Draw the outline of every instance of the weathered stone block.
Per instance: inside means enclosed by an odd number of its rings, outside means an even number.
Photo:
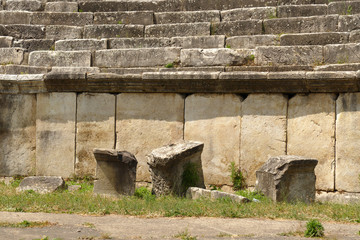
[[[186,0],[183,2],[183,6],[187,11],[202,10],[224,10],[238,8],[262,7],[269,6],[275,6],[277,5],[277,1],[273,0],[262,0],[258,1],[246,0],[240,0],[242,1],[236,0],[200,0],[196,1],[190,0]]]
[[[126,49],[100,50],[95,52],[94,66],[101,67],[142,67],[161,66],[178,61],[180,56],[180,48],[145,48],[143,49]]]
[[[165,37],[186,36],[205,36],[210,35],[210,23],[179,23],[177,24],[165,24],[153,25],[149,25],[145,27],[145,37]]]
[[[91,51],[36,51],[30,53],[29,58],[29,66],[50,66],[67,67],[65,66],[72,67],[90,67],[91,63]]]
[[[335,95],[331,94],[311,94],[309,95],[297,95],[289,100],[288,115],[287,140],[287,154],[292,155],[307,156],[318,160],[318,164],[315,169],[315,173],[317,177],[316,182],[316,190],[334,191],[335,151]]]
[[[147,156],[148,160],[147,163],[149,166],[152,182],[152,190],[157,196],[175,194],[181,196],[185,195],[186,192],[189,187],[205,187],[202,168],[201,155],[204,145],[203,143],[197,142],[183,142],[185,143],[171,144],[154,150]]]
[[[41,1],[35,0],[20,1],[18,0],[6,0],[6,4],[5,6],[6,10],[11,11],[41,11],[42,9],[42,5]]]
[[[328,14],[350,15],[360,13],[360,2],[352,1],[339,1],[335,2],[330,2],[328,6]]]
[[[183,140],[184,99],[179,94],[158,94],[124,93],[117,96],[116,130],[117,142],[116,149],[125,149],[135,154],[138,160],[137,181],[151,181],[146,157],[153,149],[176,142]]]
[[[11,64],[20,64],[23,62],[24,58],[24,49],[18,48],[0,48],[0,64],[4,65]]]
[[[181,11],[179,12],[170,12],[154,13],[155,17],[155,23],[158,24],[162,24],[181,23],[185,23],[206,22],[220,22],[220,12],[218,11],[191,11],[187,12]]]
[[[242,111],[240,143],[240,168],[245,176],[249,186],[255,186],[255,173],[271,156],[284,155],[286,147],[286,122],[287,100],[282,94],[250,94],[242,103]]]
[[[3,35],[13,36],[12,37],[20,39],[41,39],[45,37],[45,27],[40,25],[35,26],[29,25],[24,25],[10,24],[5,26],[5,31],[4,29],[0,29],[0,33],[1,31]]]
[[[80,26],[89,25],[93,24],[93,14],[91,13],[75,13],[43,12],[36,12],[31,15],[31,19],[30,24],[37,25],[61,25]]]
[[[1,36],[0,39],[0,48],[10,48],[12,45],[13,41],[13,37],[3,36]]]
[[[257,47],[255,51],[256,51],[255,57],[255,63],[259,65],[315,65],[323,62],[323,50],[322,46],[269,46],[267,47]]]
[[[171,39],[169,38],[113,38],[108,40],[110,49],[114,49],[133,48],[151,48],[170,47],[171,45]]]
[[[180,37],[175,37],[171,38],[171,44],[173,47],[190,48],[223,48],[224,46],[225,40],[225,36],[219,36],[221,35],[217,36],[200,36]]]
[[[113,195],[133,195],[135,191],[136,173],[136,168],[138,162],[134,155],[126,151],[121,151],[110,149],[94,149],[93,153],[96,159],[97,164],[96,171],[96,177],[97,179],[94,183],[94,193],[100,194]]]
[[[141,11],[132,12],[134,11],[130,11],[128,12],[108,12],[94,13],[94,24],[130,24],[149,25],[154,24],[153,15],[154,13],[151,11],[147,11],[139,12]]]
[[[307,5],[294,5],[278,6],[277,11],[277,17],[281,18],[300,17],[310,16],[323,15],[327,15],[327,12],[328,8],[326,4],[319,4],[313,5],[315,4],[309,5],[311,4]]]
[[[83,38],[83,29],[82,27],[66,26],[46,26],[46,39],[62,40],[67,39],[79,39]]]
[[[226,39],[226,43],[225,46],[228,47],[236,49],[244,48],[251,49],[255,48],[259,46],[270,46],[279,45],[279,41],[278,36],[274,35],[256,35],[254,36],[240,36],[230,37]]]
[[[37,175],[45,175],[60,176],[68,178],[74,175],[75,149],[75,130],[76,108],[76,93],[45,93],[37,95],[37,109],[36,132],[36,171]]]
[[[212,23],[211,25],[210,34],[213,35],[222,35],[231,36],[252,35],[258,35],[262,34],[262,21],[258,20],[243,20],[239,21],[224,22],[216,23]]]
[[[333,32],[331,33],[312,33],[288,34],[284,34],[280,36],[280,45],[284,46],[293,45],[319,45],[336,44],[347,43],[349,38],[349,34],[347,33],[337,33]]]
[[[335,187],[338,191],[355,192],[360,192],[359,175],[360,171],[359,148],[359,139],[360,125],[358,124],[360,120],[359,112],[360,112],[360,93],[346,93],[339,96],[336,103],[336,112],[337,116],[336,121],[336,166]]]
[[[78,12],[78,3],[76,2],[71,2],[65,1],[67,2],[62,2],[58,1],[60,2],[47,2],[45,5],[45,11],[48,12]]]
[[[339,16],[338,23],[338,31],[343,32],[350,32],[354,30],[358,30],[360,25],[360,15],[358,14],[355,15]]]
[[[110,38],[121,37],[126,38],[139,37],[143,37],[144,35],[144,26],[142,25],[125,25],[121,24],[121,25],[117,24],[119,25],[95,25],[85,26],[84,29],[84,38],[98,38],[96,39],[105,38]]]
[[[55,42],[53,40],[49,39],[29,39],[27,40],[22,40],[14,41],[13,46],[22,48],[27,49],[28,52],[43,50],[51,50],[54,45]]]
[[[262,192],[271,199],[276,202],[282,201],[293,202],[301,201],[307,203],[315,202],[315,185],[316,177],[314,173],[314,169],[318,162],[316,159],[288,155],[286,156],[271,157],[260,169],[256,171],[256,189]]]
[[[78,176],[82,176],[95,175],[96,163],[93,153],[93,148],[112,148],[115,144],[115,96],[108,94],[96,94],[84,93],[77,96],[77,120],[76,127],[77,125],[76,148],[75,173]]]
[[[271,17],[275,17],[276,15],[276,7],[261,7],[257,8],[240,8],[223,11],[221,11],[221,17],[222,21],[236,21],[240,20],[261,19],[265,19]]]
[[[360,41],[360,30],[353,30],[355,31],[351,31],[350,34],[349,38],[349,42],[355,43],[359,43]]]
[[[105,39],[98,40],[96,39],[76,39],[72,40],[62,40],[56,41],[55,46],[55,50],[58,51],[64,51],[83,50],[96,50],[107,49],[107,40]]]
[[[30,24],[30,20],[31,14],[30,12],[24,12],[6,11],[0,11],[0,24]]]
[[[25,95],[21,94],[15,95],[0,94],[0,172],[0,176],[27,175],[34,174],[35,168],[35,151],[36,131],[35,127],[36,117],[36,95]]]
[[[22,74],[20,73],[27,74],[44,74],[50,71],[51,69],[52,68],[44,67],[37,67],[22,65],[6,65],[5,67],[4,65],[5,73],[8,74]]]
[[[26,191],[31,190],[41,194],[51,193],[55,191],[60,189],[65,188],[65,182],[62,177],[50,176],[30,176],[32,177],[27,177],[22,181],[17,189],[17,191]]]
[[[185,120],[184,139],[204,142],[204,149],[202,155],[202,160],[205,184],[213,184],[218,185],[225,184],[232,185],[229,175],[230,162],[235,162],[237,166],[239,163],[240,141],[240,124],[241,104],[239,96],[228,94],[208,94],[204,95],[200,94],[195,94],[187,97],[185,101]]]
[[[210,198],[216,200],[214,199],[229,198],[232,200],[237,203],[244,203],[249,202],[249,199],[239,195],[229,193],[217,191],[208,190],[196,187],[190,187],[187,191],[186,193],[186,197],[192,199]]]
[[[324,46],[324,59],[325,63],[336,63],[340,64],[345,63],[358,63],[360,60],[360,44],[354,43],[351,43],[347,44],[336,44]]]

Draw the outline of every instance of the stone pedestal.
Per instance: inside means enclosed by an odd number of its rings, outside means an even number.
[[[112,149],[94,149],[93,152],[97,163],[96,172],[96,177],[97,179],[94,184],[94,193],[100,194],[113,195],[133,195],[135,190],[136,173],[137,161],[134,155],[128,152],[124,151],[120,151]]]
[[[261,191],[275,202],[282,201],[292,202],[301,201],[308,203],[315,201],[315,184],[316,178],[314,170],[318,162],[317,160],[298,156],[293,156],[289,155],[287,156],[279,156],[270,158],[256,173],[256,189]]]
[[[153,191],[157,196],[170,194],[183,195],[186,193],[187,188],[192,187],[204,187],[204,180],[201,161],[201,155],[204,144],[197,142],[186,142],[182,143],[168,145],[154,150],[147,156],[153,185]]]

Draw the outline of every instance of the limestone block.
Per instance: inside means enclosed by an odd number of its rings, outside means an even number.
[[[142,11],[144,12],[139,11],[133,12],[135,11],[129,11],[127,12],[108,12],[94,13],[94,24],[132,24],[147,25],[154,24],[153,16],[153,12],[151,11]]]
[[[347,33],[336,33],[332,32],[334,33],[311,33],[289,34],[285,34],[281,35],[280,40],[280,45],[284,46],[289,45],[318,45],[335,44],[346,43],[348,42],[349,34]]]
[[[75,130],[76,108],[76,93],[45,93],[37,95],[37,109],[36,132],[36,174],[40,175],[61,176],[65,178],[68,178],[74,175],[75,149]]]
[[[29,25],[12,24],[10,25],[6,25],[5,28],[5,34],[4,32],[1,34],[11,36],[15,38],[24,39],[41,39],[45,37],[45,27],[40,25],[35,26]]]
[[[18,48],[0,48],[0,64],[4,65],[11,64],[20,64],[23,62],[24,56],[24,49]]]
[[[65,1],[67,2],[47,2],[45,5],[45,11],[48,12],[78,12],[78,3],[76,2],[71,2]]]
[[[328,6],[328,14],[351,15],[354,14],[359,14],[360,12],[360,2],[352,1],[339,1],[337,2],[330,2]]]
[[[165,195],[175,194],[179,196],[184,196],[189,187],[205,187],[202,168],[201,155],[204,145],[203,143],[190,141],[191,142],[185,142],[174,144],[172,144],[155,149],[147,156],[148,160],[147,163],[149,166],[152,182],[152,192],[158,196]]]
[[[228,47],[236,49],[243,48],[253,49],[259,46],[270,46],[279,45],[279,41],[278,36],[274,35],[258,35],[254,36],[240,36],[230,37],[226,39],[226,43],[225,46]]]
[[[165,37],[186,36],[206,36],[210,35],[210,23],[180,23],[176,24],[163,24],[149,25],[145,27],[145,37]]]
[[[345,32],[350,32],[354,30],[358,30],[359,29],[360,21],[360,15],[358,14],[355,15],[339,16],[338,25],[338,31]]]
[[[315,173],[317,177],[316,182],[316,189],[318,190],[333,191],[334,189],[335,154],[334,150],[335,144],[335,95],[331,94],[312,94],[308,95],[297,95],[289,100],[288,115],[287,140],[287,154],[292,155],[298,155],[318,159],[318,164],[315,169]]]
[[[224,46],[225,40],[225,36],[224,36],[218,35],[220,36],[200,36],[180,37],[175,37],[171,38],[171,44],[173,47],[190,48],[203,48],[201,49],[210,48],[223,48]]]
[[[223,185],[222,184],[232,185],[230,178],[229,168],[232,161],[237,165],[239,164],[240,142],[240,123],[241,105],[239,96],[228,94],[195,94],[187,97],[185,101],[185,129],[184,136],[185,140],[199,141],[204,143],[204,149],[202,155],[202,161],[205,184]]]
[[[144,33],[144,26],[142,25],[130,25],[119,24],[115,25],[95,25],[85,26],[84,29],[84,38],[99,38],[97,39],[104,38],[120,38],[118,37],[124,38],[143,37]]]
[[[11,11],[39,11],[43,8],[42,7],[41,1],[35,0],[20,1],[18,0],[6,0],[6,4],[5,6],[6,10]]]
[[[315,159],[297,156],[285,155],[283,156],[271,157],[260,169],[256,171],[256,189],[260,191],[275,202],[283,201],[290,202],[294,202],[301,201],[307,203],[315,202],[315,185],[316,177],[314,173],[314,169],[319,161]]]
[[[0,24],[30,24],[30,20],[31,14],[30,12],[25,12],[7,11],[0,11]]]
[[[345,63],[358,63],[360,60],[360,55],[359,57],[360,49],[360,43],[351,43],[347,44],[335,44],[324,46],[324,59],[325,63],[336,63],[340,64]]]
[[[265,19],[270,17],[271,16],[276,16],[276,7],[260,7],[256,8],[240,8],[222,11],[221,12],[221,17],[222,21],[236,21],[240,20],[261,19]]]
[[[5,73],[8,74],[22,74],[20,73],[29,74],[44,74],[50,71],[52,69],[45,67],[38,67],[19,65],[6,65],[5,67],[4,65]]]
[[[360,30],[353,30],[355,31],[351,31],[350,34],[349,38],[349,42],[358,43],[360,42]]]
[[[30,23],[34,25],[61,25],[80,26],[89,25],[93,24],[93,14],[91,13],[81,13],[75,12],[77,13],[71,12],[73,13],[51,12],[36,12],[31,15],[31,19]]]
[[[117,140],[116,148],[126,150],[132,152],[136,157],[138,161],[137,177],[137,181],[150,181],[150,176],[146,156],[154,149],[162,146],[181,141],[183,138],[184,99],[178,94],[160,94],[124,93],[117,96],[116,128]]]
[[[252,35],[261,35],[262,33],[262,21],[260,20],[241,20],[239,21],[223,22],[211,24],[210,34],[213,35],[221,35],[231,36]]]
[[[54,44],[54,41],[49,39],[28,39],[24,40],[20,40],[14,41],[13,46],[22,48],[27,49],[28,52],[43,50],[51,50]]]
[[[93,148],[113,148],[115,145],[115,96],[108,94],[96,94],[85,93],[78,95],[77,100],[76,146],[75,175],[80,176],[95,175],[96,163],[93,153]]]
[[[151,48],[170,47],[171,45],[171,39],[169,38],[113,38],[108,40],[110,49],[114,49],[133,48]]]
[[[255,172],[272,156],[285,155],[286,143],[286,122],[287,100],[283,95],[277,94],[250,94],[242,103],[242,112],[240,144],[240,168],[247,179],[247,183],[250,187],[255,185]]]
[[[340,94],[336,103],[336,112],[337,116],[336,121],[336,173],[335,180],[336,178],[335,186],[336,190],[340,191],[355,192],[360,192],[359,175],[360,171],[359,146],[359,140],[360,127],[359,123],[360,119],[360,93],[348,93],[346,94]]]
[[[90,67],[91,63],[91,51],[36,51],[30,53],[29,58],[29,66],[43,66],[72,67]]]
[[[62,40],[67,39],[81,39],[83,36],[83,29],[82,27],[66,26],[46,26],[46,39]]]
[[[145,48],[141,49],[122,49],[102,50],[96,51],[95,54],[94,66],[101,67],[144,67],[161,66],[178,61],[180,56],[180,48]]]
[[[65,188],[65,182],[62,177],[50,176],[31,176],[23,179],[19,186],[16,190],[19,191],[26,191],[31,190],[41,194],[45,194],[54,192],[55,191],[60,189]]]
[[[27,175],[34,174],[35,168],[35,151],[36,131],[35,127],[36,117],[36,95],[21,95],[23,94],[12,95],[0,94],[0,172],[0,176]]]
[[[186,193],[186,197],[190,199],[193,199],[210,198],[214,200],[217,199],[225,198],[229,198],[235,202],[240,203],[244,203],[249,202],[249,199],[246,198],[242,196],[234,194],[224,192],[208,190],[196,187],[190,187],[187,191]]]
[[[342,204],[359,204],[360,202],[360,194],[358,193],[337,192],[336,192],[321,192],[316,194],[316,201],[327,203],[328,202]]]
[[[229,65],[240,65],[244,62],[247,55],[247,53],[245,57],[238,51],[226,48],[222,48],[218,49],[182,49],[180,56],[181,66],[208,66]]]
[[[94,185],[94,193],[100,194],[111,195],[134,195],[135,190],[136,176],[136,168],[138,162],[134,155],[126,151],[121,151],[110,149],[101,149],[97,148],[92,150],[97,162],[96,172],[96,176],[97,180],[95,180]]]
[[[310,5],[292,5],[278,6],[277,11],[277,17],[281,18],[300,17],[310,16],[323,15],[327,15],[327,11],[328,9],[326,4],[316,4],[318,5],[311,4],[313,5],[308,4]]]
[[[257,47],[255,57],[255,63],[259,65],[312,65],[323,62],[323,50],[322,46],[266,46],[264,47]]]
[[[0,36],[0,48],[8,48],[12,46],[13,41],[13,37],[4,36]]]
[[[189,12],[183,11],[179,11],[181,12],[170,12],[154,13],[155,17],[155,23],[158,24],[162,24],[181,23],[185,23],[206,22],[220,22],[220,12],[218,11],[187,11]]]
[[[277,1],[273,0],[259,0],[261,1],[245,0],[240,1],[238,0],[200,0],[196,1],[190,0],[185,0],[184,2],[183,0],[184,7],[187,11],[202,10],[211,10],[215,9],[220,10],[224,10],[238,8],[262,7],[269,6],[275,6],[277,5]]]
[[[55,46],[55,50],[58,51],[64,51],[83,50],[96,50],[107,49],[107,40],[105,39],[98,40],[96,39],[76,39],[72,40],[62,40],[56,41]]]

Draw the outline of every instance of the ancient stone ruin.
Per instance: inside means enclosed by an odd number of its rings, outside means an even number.
[[[195,142],[185,142],[181,143],[168,145],[154,150],[148,155],[148,163],[151,175],[152,183],[152,190],[154,194],[158,196],[171,194],[184,195],[189,187],[205,187],[202,168],[201,155],[204,145],[203,143]]]
[[[289,156],[285,156],[271,157],[260,169],[256,171],[256,189],[263,193],[275,202],[281,201],[294,202],[300,201],[310,203],[315,201],[315,194],[316,190],[315,185],[316,178],[314,170],[318,162],[316,159],[311,159],[304,157],[287,155]]]
[[[64,189],[65,187],[65,182],[62,177],[50,176],[32,176],[28,177],[25,177],[21,182],[18,188],[17,187],[17,191],[21,192],[22,191],[33,191],[37,193],[42,194],[51,193],[57,190]]]
[[[94,155],[96,159],[97,164],[96,171],[96,179],[94,183],[94,193],[101,194],[118,196],[116,195],[133,195],[135,191],[137,161],[134,155],[128,152],[124,151],[120,151],[112,149],[94,149]]]
[[[248,186],[255,186],[255,173],[271,156],[288,155],[305,155],[319,160],[315,169],[317,192],[324,194],[331,192],[360,193],[359,175],[360,171],[360,83],[360,5],[358,1],[300,0],[119,0],[110,1],[90,0],[58,1],[54,0],[1,0],[0,5],[0,176],[33,175],[70,177],[95,176],[96,162],[92,152],[94,148],[123,149],[134,154],[138,161],[136,181],[143,184],[152,183],[146,156],[155,148],[181,141],[203,141],[202,164],[205,185],[232,186],[228,170],[231,162],[235,162],[246,177]]]

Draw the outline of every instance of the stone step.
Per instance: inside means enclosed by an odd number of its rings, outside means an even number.
[[[4,65],[0,66],[0,74],[20,74],[18,75],[27,74],[43,74],[47,73],[51,71],[51,68],[49,67],[37,67],[25,65],[20,65],[10,64],[8,65]]]
[[[358,71],[360,68],[360,63],[345,63],[343,64],[330,64],[318,66],[314,67],[314,70],[317,71]]]
[[[205,36],[210,35],[210,23],[180,23],[176,24],[171,24],[151,25],[145,26],[145,37],[166,37],[187,36]],[[222,34],[217,34],[220,35],[224,35]]]
[[[94,24],[130,24],[145,25],[149,25],[154,24],[154,13],[151,11],[126,11],[122,12],[98,12],[94,13]]]
[[[18,64],[18,65],[23,64],[24,58],[25,49],[19,48],[0,48],[0,63],[1,65]]]
[[[295,5],[281,6],[277,7],[277,13],[276,17],[280,18],[301,17],[309,16],[326,15],[328,14],[328,5],[324,4],[319,4],[317,5]]]
[[[164,12],[154,13],[155,19],[155,23],[158,24],[164,24],[181,23],[185,23],[206,22],[220,22],[220,11],[213,10],[211,11],[197,11],[175,12]]]
[[[34,51],[29,54],[29,66],[48,67],[91,67],[91,51]]]
[[[144,26],[142,25],[128,25],[118,24],[116,25],[89,25],[84,27],[84,38],[113,38],[117,37],[124,38],[139,37],[143,37],[144,35]]]
[[[333,32],[331,33],[325,32],[323,33],[311,33],[289,34],[284,34],[280,36],[280,45],[282,46],[297,45],[318,45],[337,44],[341,44],[348,43],[349,39],[350,33],[342,32]]]
[[[225,47],[228,48],[238,49],[241,48],[253,49],[259,46],[275,46],[280,45],[280,39],[279,35],[244,35],[246,36],[242,36],[228,37],[226,38],[226,42]]]
[[[252,35],[259,35],[263,33],[263,28],[262,21],[260,20],[241,20],[239,21],[231,21],[225,22],[213,23],[212,22],[210,31],[211,35],[221,35],[231,36]]]
[[[47,12],[78,12],[78,3],[76,2],[71,2],[67,1],[61,2],[63,1],[60,1],[56,2],[46,2],[45,5],[44,11]]]
[[[262,19],[275,18],[277,13],[277,8],[275,7],[259,7],[255,8],[240,8],[228,10],[221,11],[221,20],[224,21],[234,21],[243,20],[258,19]]]

